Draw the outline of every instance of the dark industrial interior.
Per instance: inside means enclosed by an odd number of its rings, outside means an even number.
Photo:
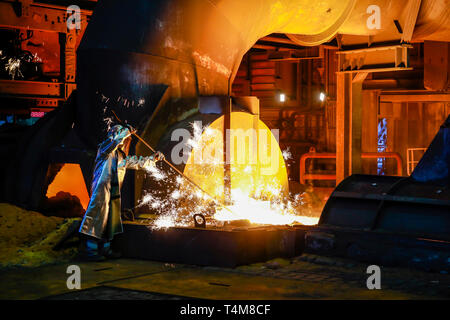
[[[79,241],[78,229],[93,196],[97,150],[113,125],[120,122],[137,130],[129,148],[130,155],[151,156],[156,149],[166,157],[150,170],[128,170],[120,187],[122,233],[111,242],[123,255],[100,280],[82,287],[94,290],[137,290],[154,294],[149,299],[177,297],[224,299],[247,299],[233,284],[242,282],[248,292],[257,292],[248,299],[300,299],[304,298],[371,299],[450,298],[450,79],[450,2],[446,0],[333,0],[318,2],[302,0],[264,1],[154,0],[0,0],[0,245],[0,268],[10,280],[37,269],[53,273],[76,260]],[[1,290],[0,299],[64,298],[71,291],[41,282],[42,292],[15,291],[12,282]],[[367,265],[376,265],[387,271],[387,293],[366,291]],[[260,277],[279,292],[256,288],[251,277]],[[177,279],[177,272],[190,279],[198,291],[192,293]],[[170,275],[145,282],[146,272],[169,271]],[[99,262],[85,263],[86,273],[102,268]],[[124,282],[124,273],[138,275],[135,282]],[[199,284],[203,281],[219,284],[216,291]],[[290,292],[292,283],[306,289]],[[231,291],[223,292],[230,274]],[[339,293],[340,280],[350,286]],[[96,298],[88,293],[79,294],[86,299]]]

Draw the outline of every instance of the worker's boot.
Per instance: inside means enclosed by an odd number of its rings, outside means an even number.
[[[99,241],[90,238],[82,237],[80,242],[79,253],[79,259],[84,260],[82,261],[98,262],[106,260],[105,256],[100,252]]]
[[[105,242],[101,244],[102,248],[102,253],[105,258],[110,259],[117,259],[121,257],[123,255],[118,251],[113,250],[112,245],[111,247],[111,242]]]

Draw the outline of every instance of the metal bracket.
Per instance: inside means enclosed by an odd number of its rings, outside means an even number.
[[[195,227],[198,228],[206,228],[206,218],[201,214],[196,214],[193,216]]]
[[[338,72],[343,73],[368,72],[383,72],[390,71],[413,70],[409,65],[409,51],[412,47],[411,45],[404,44],[399,45],[380,47],[375,47],[362,49],[343,51],[338,51]]]

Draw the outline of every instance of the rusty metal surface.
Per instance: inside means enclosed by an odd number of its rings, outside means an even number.
[[[383,232],[368,232],[360,230],[343,229],[326,226],[319,226],[305,234],[305,252],[329,256],[336,256],[348,258],[368,263],[373,263],[385,266],[414,268],[427,271],[440,272],[450,272],[450,242],[410,236],[401,234],[395,234]]]
[[[383,30],[367,30],[367,2],[328,0],[321,6],[312,6],[308,0],[286,1],[200,1],[154,1],[150,3],[136,0],[124,2],[112,1],[99,1],[78,51],[78,81],[80,93],[79,117],[98,118],[97,91],[115,100],[120,94],[129,100],[146,99],[153,86],[162,85],[171,88],[163,108],[173,108],[171,116],[182,120],[186,110],[179,106],[193,105],[190,100],[199,96],[230,95],[232,83],[244,54],[261,38],[275,32],[293,34],[297,40],[307,42],[313,38],[313,42],[323,43],[338,32],[364,35],[362,42],[367,43],[367,36],[382,34],[399,42],[401,35],[393,24],[391,19],[397,19],[403,23],[405,19],[405,1],[376,1],[372,4],[390,8],[388,15],[381,15]],[[98,119],[77,125],[77,133],[92,146],[100,141],[99,133],[91,129],[103,126]],[[396,66],[402,65],[401,61],[405,62],[402,54],[402,60],[396,62]],[[254,12],[249,17],[248,12]]]
[[[8,30],[21,29],[34,33],[34,43],[32,48],[24,46],[43,61],[43,65],[51,68],[57,67],[56,71],[52,69],[51,78],[59,77],[64,83],[56,82],[28,81],[29,79],[25,77],[27,81],[15,80],[0,80],[0,94],[3,104],[11,104],[12,108],[1,111],[17,114],[22,113],[26,110],[30,111],[41,110],[47,112],[52,110],[61,105],[70,95],[76,87],[75,81],[76,71],[76,49],[87,25],[95,3],[90,0],[89,10],[86,10],[87,1],[71,3],[81,6],[80,15],[81,23],[79,29],[69,30],[67,26],[68,15],[67,10],[67,4],[58,3],[54,4],[27,0],[11,1],[0,0],[0,26]],[[42,42],[41,46],[36,46],[36,34],[45,35],[40,38]],[[54,96],[59,98],[50,100],[39,96]],[[47,81],[47,74],[39,76]],[[59,59],[59,53],[63,53],[63,58]],[[39,54],[34,50],[39,47]],[[48,39],[58,39],[52,42]],[[31,110],[34,106],[37,109]],[[12,104],[9,102],[14,99]]]
[[[438,186],[416,182],[408,178],[384,176],[352,175],[337,186],[324,208],[318,225],[359,230],[385,231],[395,234],[406,234],[425,237],[432,239],[450,241],[450,209],[450,190]]]
[[[302,249],[302,243],[296,240],[303,238],[295,236],[300,232],[292,228],[284,227],[251,228],[247,229],[238,228],[234,230],[189,228],[175,227],[164,230],[151,230],[148,225],[133,223],[124,223],[124,234],[117,236],[116,244],[125,257],[189,264],[227,267],[231,267],[265,261],[278,257],[293,257],[300,254]]]
[[[305,236],[306,251],[348,257],[368,262],[399,266],[416,267],[427,270],[448,272],[450,268],[450,193],[448,177],[448,142],[445,136],[448,125],[448,119],[438,133],[418,166],[411,177],[404,177],[361,175],[353,175],[342,181],[333,192],[324,208],[317,228]]]
[[[15,95],[49,97],[62,97],[64,94],[64,84],[57,82],[28,81],[14,80],[0,79],[0,95]]]
[[[428,41],[424,41],[424,87],[429,90],[444,91],[450,89],[450,45],[448,42]]]
[[[28,0],[15,1],[15,2],[1,0],[0,3],[0,26],[5,27],[17,28],[18,27],[29,29],[66,33],[67,31],[67,25],[66,21],[67,15],[67,7],[63,5],[48,5]],[[92,14],[92,10],[80,10],[82,24],[87,24],[87,17]]]

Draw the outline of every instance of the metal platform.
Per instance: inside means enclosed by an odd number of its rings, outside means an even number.
[[[124,233],[118,236],[115,243],[125,257],[159,261],[209,266],[232,267],[270,260],[279,257],[287,258],[300,255],[304,247],[304,238],[305,230],[296,228],[272,226],[268,227],[238,228],[231,229],[193,228],[174,227],[166,229],[152,230],[147,224],[133,223],[124,223]]]

